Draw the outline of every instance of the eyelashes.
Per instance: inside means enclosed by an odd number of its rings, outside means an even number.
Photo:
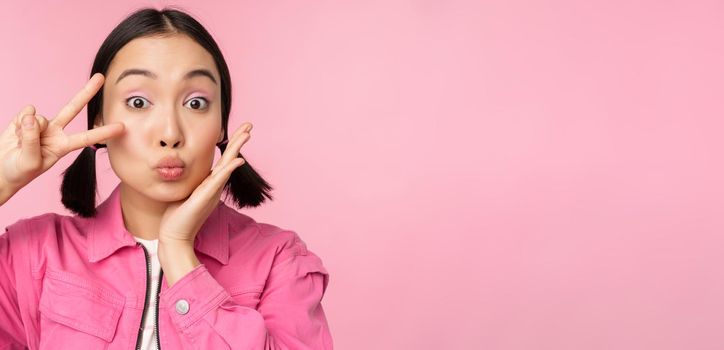
[[[124,100],[127,106],[133,109],[139,110],[148,108],[152,104],[146,98],[139,96],[132,96]],[[198,97],[198,96],[188,100],[184,105],[190,105],[190,109],[202,111],[208,109],[210,104],[209,100],[203,97]],[[198,103],[192,103],[198,101]]]
[[[126,99],[126,105],[132,108],[133,109],[144,109],[148,107],[142,107],[146,104],[143,103],[150,104],[150,102],[146,99],[142,97],[138,96],[133,96],[131,97]],[[134,101],[133,103],[129,104],[130,101]],[[140,103],[136,103],[139,102],[140,100]]]

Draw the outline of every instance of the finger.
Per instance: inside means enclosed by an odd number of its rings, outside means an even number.
[[[34,115],[36,111],[35,110],[34,106],[30,105],[27,105],[17,114],[13,121],[14,125],[16,126],[16,130],[20,130],[21,126],[21,122],[20,121],[23,116],[28,115]]]
[[[218,171],[217,169],[223,168],[232,161],[240,157],[239,153],[242,146],[247,142],[250,137],[250,135],[248,131],[248,127],[241,127],[235,132],[231,141],[227,146],[224,153],[220,159],[217,163],[212,171],[213,174]]]
[[[42,134],[46,129],[49,123],[47,119],[41,115],[39,114],[35,114],[36,119],[38,123],[39,130],[39,134]],[[15,133],[17,137],[21,138],[22,130],[20,120],[20,118],[17,118],[16,123]],[[35,109],[28,109],[28,111],[33,110]]]
[[[243,158],[237,158],[233,160],[222,169],[222,173],[224,174],[222,183],[223,181],[224,185],[234,170],[245,163],[247,161]]]
[[[215,174],[211,175],[211,179],[214,184],[214,188],[222,188],[226,183],[230,177],[232,172],[237,168],[245,163],[245,159],[241,158],[236,158],[224,166],[217,170]]]
[[[36,170],[42,166],[42,160],[40,148],[38,124],[34,115],[26,115],[21,118],[22,130],[21,150],[18,162],[18,170],[26,172],[29,171]]]
[[[36,114],[35,116],[38,123],[39,129],[39,133],[42,134],[47,128],[49,124],[49,120],[43,116],[39,114]]]
[[[125,131],[125,124],[121,123],[112,123],[106,125],[82,132],[75,134],[69,136],[69,143],[67,152],[93,145],[120,135]]]
[[[234,133],[230,137],[229,141],[221,158],[215,164],[211,171],[212,175],[216,173],[218,169],[222,168],[230,159],[234,159],[239,154],[233,155],[232,148],[234,144],[238,138],[238,136],[244,132],[248,132],[250,128],[251,123],[246,123],[236,129]]]
[[[244,123],[235,131],[231,137],[230,141],[227,145],[226,149],[219,162],[221,164],[225,164],[237,157],[240,149],[246,142],[250,136],[249,133],[252,127],[251,123]],[[242,143],[237,143],[239,139]]]
[[[104,81],[104,76],[100,73],[95,73],[82,89],[72,98],[70,102],[63,107],[56,117],[51,122],[63,128],[78,114],[103,85]]]
[[[244,123],[238,127],[230,137],[230,141],[232,140],[239,135],[244,132],[250,132],[251,129],[253,125],[251,123],[247,122]]]

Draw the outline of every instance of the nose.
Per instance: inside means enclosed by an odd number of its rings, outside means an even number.
[[[167,140],[162,140],[161,139],[160,144],[162,147],[166,147],[167,144],[170,144],[170,142],[165,141]],[[177,141],[173,144],[172,148],[177,148],[181,141]]]
[[[180,147],[183,143],[183,133],[179,124],[179,121],[174,110],[167,114],[165,112],[166,117],[160,118],[162,125],[162,131],[160,135],[159,144],[163,147],[167,147],[171,144],[171,148],[175,148]]]
[[[163,140],[161,140],[161,147],[166,147],[167,143],[168,145],[169,143]],[[172,148],[176,148],[181,141],[177,141],[177,142],[173,144]]]

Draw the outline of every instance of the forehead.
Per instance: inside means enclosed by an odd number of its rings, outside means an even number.
[[[218,79],[218,75],[213,58],[209,52],[188,36],[181,34],[176,34],[169,36],[158,36],[137,38],[129,42],[118,51],[111,62],[106,76],[114,79],[126,69],[135,68],[150,70],[158,75],[160,79],[180,80],[190,69],[201,68],[209,69]]]

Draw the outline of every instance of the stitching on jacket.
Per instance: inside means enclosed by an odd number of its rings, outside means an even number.
[[[202,306],[197,307],[197,312],[189,314],[185,321],[180,324],[180,327],[183,331],[196,323],[204,317],[207,313],[216,308],[227,298],[228,294],[226,290],[222,288],[217,294],[206,303],[201,305]]]
[[[125,305],[125,298],[119,294],[97,285],[92,282],[88,281],[81,277],[69,272],[51,269],[46,269],[46,277],[58,281],[65,283],[87,290],[92,293],[101,297],[105,301],[117,305]]]

